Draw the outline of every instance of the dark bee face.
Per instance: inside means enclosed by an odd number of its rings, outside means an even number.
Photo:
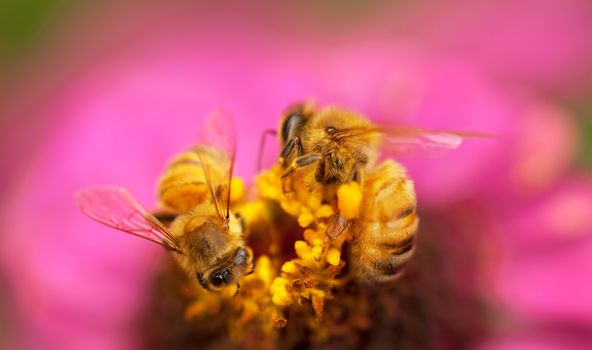
[[[224,285],[227,285],[231,276],[231,274],[228,268],[223,269],[215,272],[211,275],[210,282],[213,286],[218,287],[220,287]]]
[[[196,277],[199,283],[207,290],[218,290],[224,287],[237,283],[238,281],[243,275],[252,271],[252,259],[249,253],[246,249],[239,247],[233,254],[226,257],[222,260],[221,267],[215,269],[208,276],[200,272],[196,272]]]

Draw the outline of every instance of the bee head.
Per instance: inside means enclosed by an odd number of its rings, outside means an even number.
[[[224,287],[237,283],[242,276],[253,271],[252,258],[252,251],[248,248],[238,247],[233,253],[222,259],[222,262],[208,274],[204,275],[203,273],[199,272],[196,273],[197,280],[204,289],[216,291],[221,289]]]

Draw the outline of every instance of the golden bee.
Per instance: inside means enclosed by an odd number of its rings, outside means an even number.
[[[235,284],[239,287],[238,282],[242,276],[253,271],[253,253],[245,244],[241,219],[230,211],[231,184],[235,154],[235,138],[231,120],[226,114],[219,112],[207,116],[202,138],[198,145],[176,156],[166,170],[159,183],[159,201],[167,209],[177,214],[168,228],[153,215],[148,212],[125,188],[111,187],[93,187],[79,191],[76,195],[76,201],[84,213],[96,221],[119,230],[150,240],[169,249],[183,270],[206,290],[219,290],[224,287]]]
[[[305,176],[306,186],[312,189],[328,185],[360,180],[361,171],[365,166],[373,164],[376,159],[380,138],[378,133],[370,132],[371,124],[364,118],[353,112],[329,107],[316,111],[311,103],[305,103],[296,105],[287,110],[282,119],[279,131],[279,136],[281,149],[280,162],[285,169],[283,178],[290,177],[297,169],[306,168]]]
[[[361,115],[341,108],[329,107],[316,109],[312,103],[302,103],[293,106],[286,111],[281,119],[278,135],[281,148],[280,163],[284,169],[282,177],[287,180],[296,176],[304,181],[306,190],[320,192],[327,203],[335,203],[338,187],[349,182],[358,182],[363,190],[362,209],[358,217],[346,219],[338,212],[329,220],[326,234],[332,241],[346,232],[350,233],[352,269],[358,280],[369,282],[386,282],[397,278],[413,254],[419,219],[416,214],[416,198],[413,182],[407,177],[405,169],[395,161],[389,159],[375,167],[380,154],[393,155],[419,148],[429,152],[456,149],[464,137],[483,136],[478,134],[432,130],[372,123]]]

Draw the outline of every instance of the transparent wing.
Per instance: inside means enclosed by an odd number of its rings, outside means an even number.
[[[432,155],[436,154],[440,154],[457,149],[462,143],[464,138],[470,135],[458,132],[443,131],[426,129],[413,127],[391,126],[378,126],[383,136],[382,147],[383,153],[388,154],[408,154],[412,152],[418,152]]]
[[[81,190],[75,194],[75,201],[82,211],[91,218],[105,225],[149,240],[164,246],[175,251],[181,251],[178,242],[174,236],[130,194],[127,189],[118,187],[102,186]]]
[[[474,132],[452,131],[430,129],[397,125],[378,124],[362,128],[345,130],[343,136],[352,137],[369,133],[379,133],[382,137],[381,150],[383,156],[389,156],[408,155],[414,153],[418,153],[432,155],[439,155],[457,149],[466,138],[492,138],[495,136],[487,134]]]
[[[205,177],[209,187],[213,202],[221,219],[228,220],[230,214],[229,210],[230,202],[230,188],[234,167],[236,152],[236,133],[233,121],[229,114],[222,110],[218,109],[211,112],[206,118],[198,140],[198,145],[193,149],[199,157],[203,167]]]

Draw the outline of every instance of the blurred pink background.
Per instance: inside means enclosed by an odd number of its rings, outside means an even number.
[[[0,247],[0,346],[29,349],[128,349],[138,347],[138,335],[134,330],[134,317],[146,300],[146,288],[164,252],[147,242],[110,231],[82,216],[72,202],[74,190],[93,184],[115,184],[128,187],[148,208],[154,203],[155,182],[169,156],[193,143],[203,116],[213,107],[224,107],[235,117],[239,138],[237,174],[252,180],[260,131],[277,126],[279,113],[289,104],[305,98],[358,110],[372,119],[448,129],[462,129],[497,134],[497,140],[468,140],[458,151],[436,159],[405,159],[418,191],[420,211],[441,210],[466,199],[478,204],[488,221],[476,223],[475,235],[497,234],[503,240],[484,285],[485,292],[509,310],[503,325],[479,349],[592,349],[592,119],[592,2],[586,0],[450,1],[435,4],[429,1],[322,1],[235,3],[223,5],[204,1],[102,2],[89,5],[71,1],[28,0],[5,6],[0,15],[0,125],[4,131],[0,143],[3,238]]]

